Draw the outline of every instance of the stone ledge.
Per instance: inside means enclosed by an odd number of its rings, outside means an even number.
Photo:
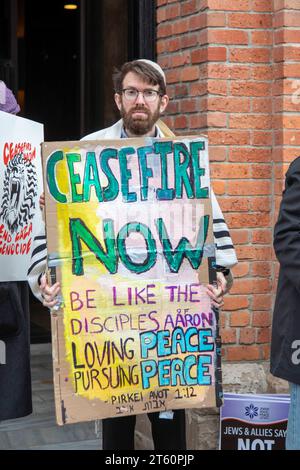
[[[39,355],[37,356],[44,355],[52,355],[52,344],[50,343],[41,343],[37,344],[31,344],[30,347],[30,352],[31,356],[34,356]]]

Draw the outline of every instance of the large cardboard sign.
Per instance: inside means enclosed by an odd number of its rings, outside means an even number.
[[[271,394],[238,394],[224,393],[224,403],[221,409],[220,422],[220,450],[284,450],[290,400],[289,395]]]
[[[30,261],[32,242],[36,230],[40,229],[41,219],[41,213],[38,203],[39,196],[42,192],[42,175],[40,145],[43,140],[43,125],[39,123],[0,111],[0,200],[1,204],[0,211],[0,281],[16,281],[26,280]]]
[[[46,195],[46,215],[49,268],[52,279],[60,281],[62,297],[60,308],[52,314],[53,347],[57,420],[59,424],[109,417],[193,407],[206,407],[219,405],[219,364],[220,354],[217,319],[204,286],[209,280],[209,271],[214,261],[207,141],[203,138],[178,137],[173,139],[122,139],[114,141],[93,141],[44,143],[42,147]]]

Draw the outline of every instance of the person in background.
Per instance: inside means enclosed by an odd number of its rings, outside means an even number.
[[[111,127],[95,132],[83,138],[82,140],[120,139],[130,137],[174,137],[173,132],[160,120],[160,116],[167,107],[169,100],[166,90],[166,80],[164,72],[157,63],[144,59],[140,59],[124,64],[121,69],[114,74],[115,102],[120,112],[121,119]],[[213,227],[216,248],[217,278],[217,286],[207,285],[207,292],[214,306],[220,308],[223,304],[223,295],[228,292],[232,284],[232,278],[230,270],[237,262],[235,251],[222,213],[215,196],[212,190],[211,194],[213,218]],[[159,413],[149,413],[148,416],[151,422],[155,450],[186,450],[185,413],[183,409]],[[134,450],[134,435],[136,416],[128,416],[103,419],[103,450]],[[48,286],[44,273],[46,268],[45,258],[46,254],[45,235],[40,236],[38,242],[45,247],[38,251],[38,246],[29,271],[29,280],[33,293],[49,308],[55,307],[60,287],[58,283]]]
[[[0,282],[0,338],[1,344],[5,353],[4,361],[0,359],[0,421],[22,417],[32,413],[31,377],[30,366],[29,292],[27,281],[17,281],[15,282]],[[16,114],[21,110],[12,92],[3,81],[0,81],[0,111]],[[0,263],[1,273],[3,277],[3,268]]]
[[[7,112],[7,113],[16,114],[20,112],[20,107],[17,102],[15,97],[14,96],[12,91],[8,88],[4,82],[4,81],[0,80],[0,111]]]
[[[280,267],[278,283],[273,317],[271,347],[271,373],[275,376],[287,380],[290,387],[290,404],[286,440],[286,450],[300,450],[300,314],[299,310],[300,300],[300,156],[291,163],[286,175],[285,186],[280,207],[279,214],[274,230],[274,248]]]

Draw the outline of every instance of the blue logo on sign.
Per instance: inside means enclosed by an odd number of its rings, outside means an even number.
[[[245,415],[252,419],[257,416],[258,416],[258,407],[256,407],[251,403],[250,405],[245,407],[246,413],[245,411]]]

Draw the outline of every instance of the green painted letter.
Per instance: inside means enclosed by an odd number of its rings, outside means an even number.
[[[194,248],[186,237],[181,238],[176,248],[173,249],[164,223],[162,218],[156,219],[156,224],[160,240],[163,248],[163,252],[171,272],[178,272],[185,257],[186,257],[194,269],[198,269],[201,264],[203,253],[203,249],[207,236],[209,221],[209,215],[202,216],[199,222],[199,229],[196,244]]]
[[[77,162],[81,162],[81,155],[76,153],[69,153],[67,155],[66,154],[69,171],[70,180],[71,186],[72,198],[72,202],[82,202],[83,198],[82,199],[82,194],[78,194],[77,191],[76,185],[81,183],[80,175],[75,173],[74,174],[74,169],[73,165]]]
[[[117,244],[120,257],[125,266],[129,270],[137,274],[145,272],[151,269],[154,265],[156,261],[157,255],[156,244],[151,232],[149,228],[145,225],[141,223],[137,222],[130,222],[123,226],[120,230],[117,239]],[[145,250],[146,256],[145,260],[141,263],[133,262],[132,257],[131,259],[127,253],[126,246],[126,238],[133,232],[141,233],[145,240],[146,246]]]
[[[62,203],[66,203],[67,199],[65,195],[61,193],[57,185],[56,177],[55,172],[55,167],[58,161],[64,160],[63,159],[63,155],[64,157],[63,151],[56,151],[48,158],[46,170],[47,180],[48,187],[51,195],[53,196],[56,201]]]
[[[83,187],[83,202],[89,202],[90,198],[91,187],[94,186],[96,195],[99,202],[103,202],[102,190],[99,177],[98,170],[96,162],[95,152],[87,152],[86,156],[86,160],[84,172]]]
[[[201,181],[200,177],[204,175],[205,173],[205,169],[200,167],[199,160],[199,151],[203,150],[204,148],[204,142],[191,142],[191,147],[190,145],[191,151],[194,177],[195,191],[196,198],[208,198],[208,188],[206,187],[203,188],[201,185]]]
[[[69,223],[69,227],[72,245],[72,273],[77,276],[84,275],[82,248],[82,242],[84,242],[90,251],[92,251],[100,263],[102,263],[111,274],[115,274],[117,272],[118,262],[116,251],[115,237],[113,223],[112,219],[103,219],[103,227],[104,239],[106,251],[105,252],[99,241],[87,227],[81,219],[77,218],[70,218]]]

